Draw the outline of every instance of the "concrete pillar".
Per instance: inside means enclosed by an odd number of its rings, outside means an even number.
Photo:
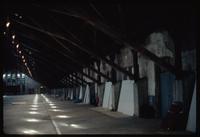
[[[80,86],[79,99],[80,100],[82,101],[83,99],[83,91],[82,86]]]
[[[148,83],[147,81],[148,85],[148,92],[149,100],[149,104],[152,105],[155,103],[155,97],[156,83],[155,74],[156,76],[155,71],[155,66],[154,62],[149,60],[147,67],[147,75]]]
[[[66,89],[68,90],[68,96],[67,96],[69,100],[71,96],[71,92],[70,88]]]
[[[134,81],[135,80],[123,80],[122,83],[120,94],[118,105],[118,107],[117,111],[131,116],[136,115],[138,115],[138,101],[137,92],[137,88],[135,88]],[[135,99],[137,100],[134,100]]]
[[[106,82],[105,85],[104,95],[103,99],[103,103],[102,107],[105,108],[112,109],[113,107],[112,108],[113,102],[113,93],[112,86],[112,82]]]
[[[73,100],[73,88],[71,88],[70,91],[71,92],[70,96],[70,100]]]
[[[182,80],[176,80],[174,84],[174,92],[173,99],[174,101],[178,101],[183,102],[183,89]]]
[[[89,85],[87,85],[86,88],[85,92],[84,101],[82,101],[86,104],[90,104],[90,92]]]

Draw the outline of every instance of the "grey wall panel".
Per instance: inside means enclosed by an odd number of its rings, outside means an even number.
[[[194,132],[196,132],[196,84],[195,82],[195,87],[193,93],[192,99],[190,107],[189,115],[186,129],[189,131]]]

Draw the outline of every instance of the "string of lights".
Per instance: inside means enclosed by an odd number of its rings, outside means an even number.
[[[30,68],[28,67],[26,59],[24,55],[23,56],[22,48],[20,46],[19,41],[17,44],[15,43],[16,39],[16,35],[14,34],[12,34],[12,43],[16,49],[17,52],[21,58],[21,59],[25,66],[30,76],[32,77],[32,74]],[[12,23],[8,20],[6,23],[6,28],[9,29],[11,24]],[[6,34],[5,32],[4,35]]]

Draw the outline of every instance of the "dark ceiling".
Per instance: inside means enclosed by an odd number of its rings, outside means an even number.
[[[40,2],[40,0],[31,0],[28,2],[16,2],[8,0],[3,2],[3,13],[1,17],[1,34],[6,30],[5,26],[7,19],[12,23],[7,34],[3,37],[4,65],[4,71],[12,69],[18,69],[28,74],[21,60],[17,55],[16,50],[11,46],[11,35],[15,32],[16,38],[20,44],[26,58],[34,79],[35,79],[48,86],[60,86],[60,80],[66,75],[71,73],[80,71],[83,66],[88,65],[95,61],[97,59],[82,50],[85,49],[90,51],[99,56],[103,56],[110,55],[118,51],[124,46],[117,43],[110,37],[90,24],[91,20],[95,22],[102,22],[122,37],[131,42],[133,42],[138,45],[142,45],[147,37],[152,32],[157,31],[168,30],[176,44],[181,46],[185,49],[192,48],[195,44],[188,46],[190,44],[195,40],[195,10],[192,4],[186,3],[181,4],[169,3],[157,4],[159,3],[133,3],[129,1],[120,1],[102,2],[89,0],[82,2],[74,2],[70,1],[62,2]],[[71,14],[82,17],[81,18],[69,15]]]

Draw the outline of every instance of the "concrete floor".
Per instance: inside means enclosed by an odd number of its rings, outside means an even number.
[[[102,108],[84,104],[76,104],[71,101],[62,101],[58,100],[46,95],[37,94],[35,95],[7,96],[4,96],[3,119],[3,130],[5,134],[191,134],[188,132],[172,132],[164,131],[160,129],[160,124],[161,120],[157,119],[144,119],[131,117],[118,112],[112,112]]]

